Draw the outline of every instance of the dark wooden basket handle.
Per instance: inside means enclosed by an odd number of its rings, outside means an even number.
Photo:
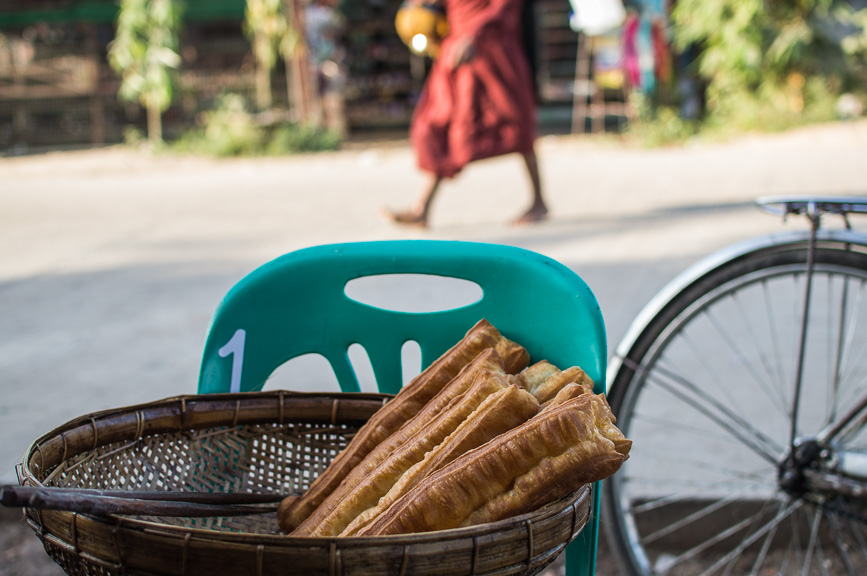
[[[3,485],[0,489],[0,503],[8,507],[29,507],[41,509],[51,509],[99,515],[114,514],[135,515],[200,517],[245,515],[275,512],[277,503],[286,495],[247,493],[222,493],[106,490],[54,487]]]

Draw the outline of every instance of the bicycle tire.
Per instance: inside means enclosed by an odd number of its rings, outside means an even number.
[[[854,243],[823,240],[817,244],[803,387],[797,426],[791,428],[793,376],[800,320],[798,303],[803,301],[807,243],[803,240],[781,245],[767,245],[720,263],[681,290],[645,325],[611,376],[608,398],[620,429],[635,442],[630,459],[602,488],[602,517],[608,541],[625,574],[644,576],[652,574],[867,574],[867,529],[864,499],[827,491],[821,494],[804,480],[795,487],[786,473],[793,429],[803,445],[867,387],[867,248]],[[867,454],[867,434],[863,419],[838,439],[840,454]],[[808,466],[830,466],[817,456]],[[850,480],[864,487],[867,477]]]

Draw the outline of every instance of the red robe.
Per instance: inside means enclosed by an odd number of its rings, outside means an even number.
[[[410,139],[416,153],[419,168],[444,178],[455,176],[468,162],[514,152],[531,152],[535,138],[535,103],[529,66],[521,42],[521,0],[444,0],[450,31],[441,48],[440,57],[434,62],[412,120]],[[464,35],[473,35],[475,56],[452,71],[447,64],[453,42]]]

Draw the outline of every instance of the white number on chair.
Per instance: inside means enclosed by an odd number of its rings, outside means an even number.
[[[222,347],[218,351],[219,356],[224,358],[233,355],[230,388],[230,392],[240,392],[241,377],[246,333],[244,329],[238,329],[227,343]]]

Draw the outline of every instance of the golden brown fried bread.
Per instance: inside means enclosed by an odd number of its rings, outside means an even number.
[[[541,408],[544,411],[552,409],[572,399],[585,394],[593,394],[593,385],[585,383],[575,383],[574,382],[566,385],[551,399],[544,403]],[[614,421],[613,416],[611,421]]]
[[[483,319],[467,332],[464,338],[439,358],[408,384],[361,428],[349,444],[314,481],[304,494],[285,503],[278,515],[278,522],[282,530],[289,532],[310,515],[364,457],[380,443],[411,418],[467,365],[483,351],[493,347],[501,358],[507,373],[515,373],[524,369],[529,362],[529,355],[524,348],[502,336],[495,327]]]
[[[602,479],[616,472],[628,456],[631,444],[613,424],[611,411],[602,395],[581,395],[551,410],[539,414],[523,424],[460,457],[419,483],[362,531],[364,535],[411,533],[453,528],[498,520],[525,513],[569,494],[584,484]]]
[[[342,482],[327,495],[319,506],[293,531],[293,535],[310,535],[340,503],[344,497],[381,463],[412,439],[421,430],[429,426],[439,415],[467,392],[481,373],[497,373],[505,376],[501,360],[494,348],[489,348],[481,353],[468,365],[414,416],[367,454],[353,469],[349,471]]]
[[[483,351],[460,371],[457,376],[453,379],[412,417],[372,450],[356,467],[367,474],[395,450],[399,448],[421,429],[426,426],[435,418],[455,399],[463,395],[473,384],[478,375],[484,371],[494,373],[505,374],[505,369],[500,357],[493,347]]]
[[[522,346],[500,335],[495,340],[494,348],[502,361],[504,369],[507,374],[516,374],[526,369],[530,361],[530,356],[527,350]]]
[[[593,382],[580,367],[572,367],[562,371],[547,361],[543,360],[531,366],[514,377],[515,381],[534,395],[540,403],[544,403],[552,399],[565,386],[570,383],[588,384],[592,390]]]
[[[538,413],[539,405],[534,396],[525,390],[514,385],[510,385],[486,398],[458,427],[437,446],[426,454],[423,459],[408,469],[376,504],[358,515],[340,535],[349,536],[356,534],[410,489],[426,477],[468,451],[477,447],[521,424]]]
[[[544,383],[547,379],[560,373],[558,368],[546,360],[541,360],[531,365],[513,377],[513,381],[518,385],[529,391],[531,391]]]
[[[360,514],[377,503],[410,467],[423,459],[425,454],[437,446],[479,407],[486,398],[509,385],[507,377],[497,372],[481,371],[465,394],[454,399],[436,418],[410,438],[398,449],[393,452],[369,473],[365,473],[360,467],[352,471],[338,489],[324,501],[318,509],[292,532],[292,536],[337,536]]]

